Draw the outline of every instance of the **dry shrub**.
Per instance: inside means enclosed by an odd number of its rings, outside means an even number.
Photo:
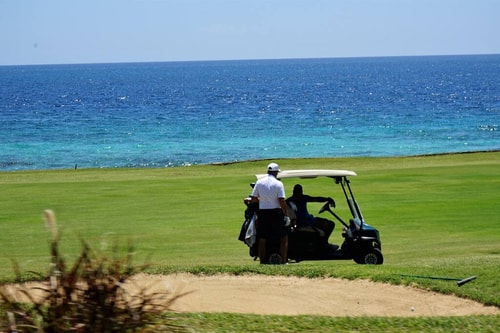
[[[151,292],[149,287],[137,287],[135,293],[129,293],[123,286],[134,274],[144,270],[147,265],[137,266],[132,265],[133,249],[130,245],[125,258],[109,258],[104,255],[95,255],[86,242],[82,240],[82,249],[79,256],[70,268],[59,251],[59,238],[54,213],[48,209],[45,213],[45,220],[51,235],[50,242],[51,261],[48,279],[35,290],[19,289],[29,302],[19,302],[11,295],[4,290],[0,291],[6,315],[0,321],[0,332],[131,332],[164,331],[175,332],[184,331],[183,327],[172,324],[173,318],[163,316],[160,321],[156,315],[168,312],[171,304],[184,294],[170,295],[168,291],[162,292]]]

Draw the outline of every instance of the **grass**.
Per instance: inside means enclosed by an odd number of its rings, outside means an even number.
[[[263,172],[267,161],[257,161],[223,165],[210,165],[163,169],[107,169],[0,172],[0,185],[3,193],[0,203],[0,280],[6,282],[14,279],[11,260],[15,260],[23,271],[47,272],[49,259],[46,233],[41,214],[47,208],[55,210],[63,232],[60,247],[70,260],[78,256],[82,237],[94,247],[106,248],[120,240],[131,240],[136,250],[136,260],[152,262],[151,271],[157,273],[180,271],[210,274],[222,272],[237,274],[247,273],[342,277],[351,279],[364,278],[398,284],[409,284],[478,301],[488,305],[500,306],[500,289],[497,271],[500,264],[500,231],[498,226],[500,175],[500,152],[385,158],[291,159],[277,161],[283,169],[314,168],[351,169],[359,173],[351,182],[367,222],[380,230],[385,261],[383,266],[356,265],[352,261],[318,262],[304,262],[284,268],[258,266],[249,256],[246,246],[236,239],[243,219],[243,198],[250,193],[249,183],[255,180],[254,174]],[[498,327],[499,318],[495,316],[458,318],[388,319],[370,318],[365,320],[375,325],[369,329],[386,333],[391,325],[402,328],[393,331],[430,331],[424,327],[456,327],[472,325],[476,331],[487,331],[488,326]],[[255,332],[271,323],[286,320],[270,316],[258,317],[228,315],[194,314],[182,318],[203,332],[203,326],[196,326],[198,316],[202,317],[203,325],[218,325],[222,317],[229,322],[256,323]],[[330,181],[317,179],[300,181],[309,195],[332,195],[337,201],[337,212],[345,217],[346,209],[338,192],[334,193]],[[338,323],[339,331],[363,331],[364,319],[346,320],[354,326],[342,326],[342,319],[322,318],[315,327],[303,328],[308,331],[319,331]],[[454,282],[403,277],[401,274],[454,277],[478,276],[477,280],[459,288]],[[288,195],[297,181],[285,180]],[[342,241],[336,229],[330,240],[335,243]],[[320,205],[310,204],[310,212],[316,212]],[[286,324],[281,331],[292,330],[294,326]],[[232,331],[219,326],[218,331]]]
[[[427,332],[458,333],[469,332],[496,333],[500,324],[500,316],[449,317],[426,317],[413,319],[391,317],[387,318],[376,318],[372,317],[366,318],[310,316],[297,316],[291,317],[230,314],[188,314],[179,316],[183,321],[192,327],[196,327],[196,332],[284,332],[288,333],[301,332],[352,332]]]

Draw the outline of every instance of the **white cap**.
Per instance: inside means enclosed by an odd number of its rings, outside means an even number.
[[[270,163],[268,166],[268,172],[280,172],[281,170],[279,169],[279,165],[275,163]]]

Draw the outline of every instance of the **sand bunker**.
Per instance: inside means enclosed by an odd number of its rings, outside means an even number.
[[[322,279],[256,275],[233,276],[229,275],[201,276],[188,274],[156,275],[138,274],[125,284],[127,291],[133,294],[138,290],[146,288],[150,292],[168,293],[170,295],[188,293],[172,303],[171,310],[179,312],[221,312],[251,314],[350,316],[396,316],[400,317],[419,316],[444,316],[487,315],[500,314],[500,309],[496,307],[488,307],[473,301],[451,296],[404,286],[399,286],[362,280],[350,280],[326,278]],[[36,287],[40,287],[40,283],[30,283],[22,285],[4,286],[18,300],[23,301],[23,294],[19,292],[20,287],[29,291],[33,296],[37,291]]]
[[[187,274],[181,274],[164,276],[142,275],[134,277],[134,284],[149,284],[155,290],[168,290],[174,292],[191,292],[174,302],[172,309],[181,312],[219,312],[288,315],[365,316],[457,316],[487,314],[500,314],[500,309],[496,307],[488,307],[473,301],[409,287],[371,282],[366,280],[322,279],[254,275],[234,276],[227,275],[205,276],[198,276]]]

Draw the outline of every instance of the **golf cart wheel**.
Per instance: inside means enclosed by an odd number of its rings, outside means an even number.
[[[359,264],[370,264],[379,265],[383,263],[383,257],[382,253],[379,249],[375,248],[372,248],[361,255],[355,258],[354,261]]]
[[[282,264],[282,258],[280,254],[276,253],[272,253],[269,257],[268,262],[269,264],[278,265]]]

